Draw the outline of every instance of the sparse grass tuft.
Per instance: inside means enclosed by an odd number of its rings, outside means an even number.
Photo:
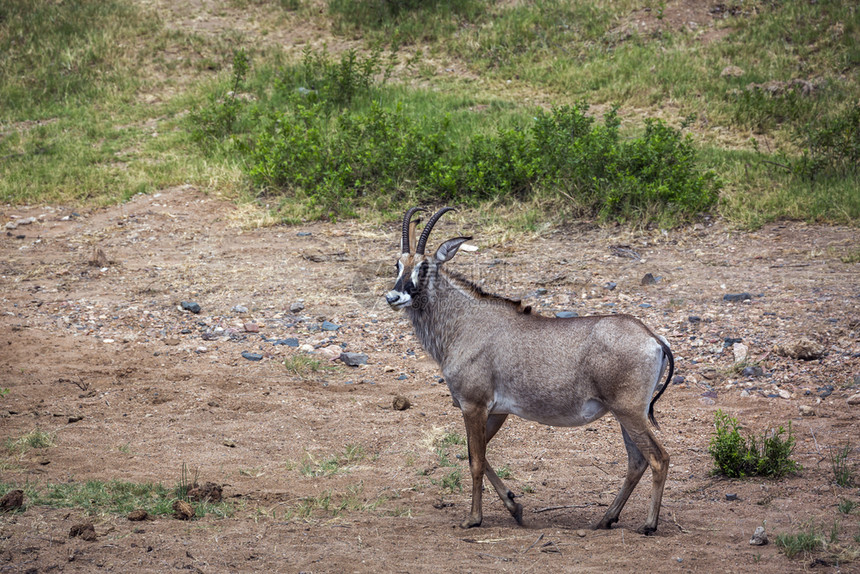
[[[837,507],[840,513],[845,514],[851,514],[858,505],[855,501],[848,499],[841,499],[838,504]]]
[[[745,439],[739,432],[740,425],[736,419],[726,414],[720,409],[715,414],[715,433],[712,435],[708,451],[714,460],[716,466],[713,472],[736,478],[743,478],[749,476],[762,476],[776,478],[798,472],[803,468],[790,458],[795,446],[795,439],[793,435],[790,420],[786,429],[781,426],[769,432],[764,432],[759,440],[751,435]]]
[[[847,444],[838,449],[830,447],[829,452],[829,456],[834,477],[836,484],[842,487],[851,487],[854,482],[854,470],[848,459],[852,449],[851,444]]]
[[[344,446],[344,451],[339,454],[335,454],[323,460],[317,460],[310,453],[306,453],[305,461],[300,466],[299,470],[302,475],[309,477],[317,477],[330,476],[342,472],[348,471],[350,467],[363,460],[367,454],[362,446],[352,444]]]
[[[823,550],[826,544],[824,536],[816,531],[811,525],[806,530],[797,533],[789,534],[785,533],[777,534],[774,541],[776,546],[790,559],[798,555],[804,555],[818,551]]]
[[[56,438],[55,434],[37,428],[16,439],[8,439],[6,442],[6,448],[10,453],[23,454],[32,449],[43,449],[53,447],[55,444]]]
[[[307,378],[310,374],[319,372],[336,370],[335,366],[323,363],[321,360],[304,354],[296,354],[285,359],[284,366],[289,373],[300,378]]]

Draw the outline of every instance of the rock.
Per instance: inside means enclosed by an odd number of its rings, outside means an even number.
[[[15,229],[21,225],[28,225],[36,222],[37,221],[35,217],[29,217],[23,219],[13,220],[6,223],[5,228],[11,230]]]
[[[253,361],[258,361],[262,360],[263,356],[261,354],[248,352],[244,350],[241,354],[242,357],[248,360]]]
[[[336,331],[340,329],[340,326],[331,322],[326,320],[321,323],[321,329],[325,331]]]
[[[821,398],[825,398],[829,397],[832,393],[835,388],[831,385],[824,385],[826,386],[818,387],[816,390]]]
[[[576,532],[577,536],[580,537],[585,537],[587,534],[585,530],[583,529],[578,529]]]
[[[195,302],[183,301],[179,303],[183,310],[190,311],[191,313],[198,314],[200,313],[201,309],[200,305]]]
[[[73,415],[69,415],[67,419],[69,425],[80,421],[84,419],[84,415],[80,414],[77,414]]]
[[[701,322],[701,317],[697,316],[692,316],[692,315],[688,317],[688,321],[691,323],[696,323]]]
[[[732,345],[733,354],[735,363],[741,363],[747,360],[749,351],[748,347],[742,343],[738,342]]]
[[[360,353],[344,352],[340,354],[339,359],[347,365],[352,366],[367,365],[368,356],[366,354]]]
[[[408,398],[402,395],[397,395],[394,399],[392,404],[393,410],[401,411],[409,409],[412,406]]]
[[[336,345],[329,345],[331,346],[322,347],[317,350],[330,360],[334,360],[339,359],[342,353],[341,347]]]
[[[383,372],[386,373],[396,372],[397,369],[394,367],[390,365],[385,365],[383,368]]]
[[[407,380],[408,378],[408,376],[404,374],[400,374],[396,379],[397,380]]]
[[[684,383],[686,379],[683,375],[675,375],[672,380],[672,384],[678,385]]]
[[[187,495],[189,500],[197,502],[208,502],[217,503],[222,501],[223,494],[223,490],[222,486],[211,482],[208,482],[201,486],[195,486],[187,491]]]
[[[725,497],[727,501],[735,501],[739,500],[738,495],[735,493],[727,493],[726,492]]]
[[[781,388],[778,392],[778,396],[781,398],[785,399],[789,399],[791,398],[791,394],[788,390],[782,389]]]
[[[300,351],[308,353],[312,353],[314,351],[314,347],[311,345],[307,343],[300,345],[298,348]]]
[[[9,512],[17,510],[23,506],[24,498],[23,490],[15,489],[6,493],[0,500],[0,512]]]
[[[638,307],[643,308],[651,308],[652,306],[651,304],[645,303],[641,303],[643,304],[639,304]]]
[[[132,510],[127,516],[128,521],[141,521],[148,520],[149,516],[147,511],[142,509]]]
[[[800,339],[788,342],[774,347],[774,351],[781,356],[803,360],[814,360],[823,357],[825,352],[824,346],[816,342],[806,338],[800,338]]]
[[[306,237],[313,236],[311,232],[300,231],[295,234],[299,237]],[[304,90],[308,93],[312,92],[312,90],[307,90],[307,88],[300,88],[297,90]]]
[[[753,535],[749,543],[751,545],[762,546],[768,544],[768,538],[766,534],[765,530],[763,526],[758,526],[755,530]]]
[[[652,273],[646,273],[642,278],[640,282],[641,285],[650,285],[658,283],[658,279],[654,277]]]
[[[224,439],[221,444],[229,448],[236,448],[236,444],[234,440],[230,439]]]
[[[724,67],[720,74],[720,77],[734,78],[743,76],[745,72],[742,68],[732,65]]]
[[[248,322],[243,325],[245,332],[253,333],[257,333],[261,330],[258,324],[252,322]]]
[[[285,345],[289,347],[295,348],[299,348],[299,342],[297,338],[287,338],[283,339],[278,339],[273,342],[273,345]]]
[[[80,537],[82,539],[88,541],[95,541],[97,537],[92,523],[80,523],[72,526],[69,533],[70,538]]]
[[[300,299],[295,302],[291,303],[290,308],[290,312],[295,313],[301,312],[305,308],[304,301],[305,300]]]
[[[617,285],[615,282],[607,282],[603,287],[608,290],[611,291],[615,289]]]
[[[763,376],[764,373],[762,367],[755,365],[757,366],[748,366],[743,369],[742,375],[746,377],[758,377]]]
[[[235,305],[231,310],[231,311],[236,313],[243,314],[250,312],[249,311],[247,307],[242,305]]]
[[[181,500],[176,500],[173,505],[174,514],[174,518],[181,520],[189,520],[194,517],[195,512],[193,507],[187,501]]]
[[[746,300],[751,300],[751,295],[745,291],[744,293],[732,294],[726,294],[723,296],[723,300],[729,302],[738,302]]]
[[[571,311],[560,311],[555,313],[555,317],[560,318],[568,318],[579,317],[578,313]]]
[[[745,390],[742,390],[740,394],[740,397],[743,398],[748,398],[750,395],[749,391]]]
[[[800,405],[799,407],[799,411],[802,416],[815,416],[816,414],[814,410],[811,406],[805,405]]]
[[[707,397],[702,397],[698,400],[702,405],[709,406],[713,405],[715,404],[715,400],[713,398]]]
[[[853,406],[860,405],[860,393],[857,393],[847,399],[847,404]]]

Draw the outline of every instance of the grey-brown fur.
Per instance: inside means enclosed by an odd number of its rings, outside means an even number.
[[[666,386],[653,396],[667,363],[671,379],[673,360],[668,345],[637,319],[627,315],[616,315],[561,319],[532,315],[517,301],[487,294],[461,276],[444,271],[443,264],[452,258],[466,238],[446,240],[432,257],[424,255],[421,240],[417,251],[405,249],[398,262],[400,272],[394,289],[385,296],[392,307],[405,309],[423,346],[441,367],[453,399],[463,412],[469,445],[470,467],[473,480],[471,512],[462,527],[480,526],[482,520],[481,499],[484,473],[519,524],[522,520],[522,506],[514,502],[513,496],[486,461],[486,446],[511,413],[546,425],[582,426],[610,411],[622,425],[622,434],[628,453],[628,473],[621,490],[597,527],[607,528],[617,521],[624,504],[647,467],[651,466],[653,479],[651,506],[642,533],[655,531],[670,458],[647,425],[649,416],[653,422],[653,404]],[[426,241],[430,229],[443,211],[439,210],[421,236]],[[414,234],[414,227],[404,218],[404,233]],[[414,245],[412,236],[403,238],[402,245]]]

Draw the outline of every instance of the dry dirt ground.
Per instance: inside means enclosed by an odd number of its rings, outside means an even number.
[[[836,509],[840,500],[860,501],[857,489],[835,486],[829,448],[852,444],[851,463],[858,461],[860,406],[849,406],[860,370],[860,283],[856,229],[786,223],[743,234],[716,222],[664,233],[580,225],[505,239],[500,230],[484,230],[465,213],[439,223],[431,243],[458,234],[475,234],[478,251],[462,253],[450,264],[495,292],[527,299],[540,312],[633,313],[670,340],[682,382],[670,386],[657,405],[658,436],[673,457],[658,532],[649,538],[634,533],[645,516],[651,475],[646,474],[612,531],[590,531],[622,483],[626,460],[618,425],[610,416],[582,429],[553,428],[511,419],[489,447],[490,462],[509,471],[507,481],[525,507],[526,526],[518,527],[491,491],[486,494],[484,527],[465,531],[456,526],[469,510],[465,448],[439,442],[464,428],[436,368],[420,347],[404,317],[384,306],[382,295],[392,284],[398,224],[342,223],[243,230],[245,215],[234,205],[184,186],[95,211],[58,207],[0,208],[0,223],[37,218],[0,235],[0,386],[10,390],[0,401],[0,444],[36,429],[54,433],[56,446],[19,453],[2,450],[0,481],[41,484],[94,479],[177,484],[183,465],[222,487],[235,512],[228,518],[208,516],[187,522],[164,516],[141,524],[120,516],[34,506],[0,516],[0,572],[162,572],[167,570],[317,572],[615,571],[714,572],[859,571],[860,563],[841,550],[858,535],[857,511],[847,516]],[[802,473],[782,480],[714,478],[707,449],[717,408],[736,416],[751,433],[792,421]],[[754,528],[764,524],[770,537],[813,525],[828,532],[838,521],[840,542],[827,552],[788,560],[774,545],[749,546]],[[779,356],[773,348],[805,337],[822,346],[824,357],[809,361]],[[741,339],[763,376],[742,377],[726,338]],[[329,359],[344,350],[368,354],[367,366],[351,367]],[[71,526],[86,519],[95,522],[95,541],[68,537]],[[298,356],[316,358],[321,370],[289,370]],[[324,473],[323,463],[350,448],[357,455]],[[745,303],[725,302],[725,293],[751,293]],[[465,489],[447,488],[455,471],[462,472]],[[406,411],[391,408],[397,394],[412,402]],[[179,308],[182,300],[200,304],[198,315]],[[660,279],[653,286],[639,284],[647,272]],[[294,337],[303,349],[273,343]],[[319,330],[324,320],[340,326],[336,331]],[[262,354],[260,361],[246,360],[242,352]],[[815,416],[801,416],[800,406],[811,407]],[[97,247],[106,257],[91,265]]]

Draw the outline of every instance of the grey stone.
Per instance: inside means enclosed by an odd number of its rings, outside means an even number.
[[[299,299],[295,302],[293,302],[290,306],[290,312],[294,313],[298,313],[305,309],[304,300]]]
[[[650,285],[658,283],[658,279],[654,277],[652,273],[646,273],[642,278],[640,282],[641,285]]]
[[[579,317],[578,313],[571,311],[560,311],[555,313],[555,317],[560,318],[568,318]]]
[[[354,366],[365,365],[367,364],[368,356],[365,354],[361,353],[343,352],[338,358],[348,366]]]
[[[246,359],[252,361],[258,361],[262,360],[263,356],[261,354],[248,352],[247,351],[243,351],[241,355]]]
[[[181,308],[190,312],[196,314],[200,313],[201,309],[200,305],[195,302],[183,301],[180,304]]]
[[[729,302],[739,302],[745,300],[749,300],[752,298],[750,294],[746,292],[742,293],[734,294],[726,294],[723,296],[723,300]]]
[[[321,325],[321,329],[325,331],[336,331],[341,328],[340,327],[340,326],[331,322],[326,320],[327,321],[323,321]]]
[[[284,345],[289,347],[296,348],[299,346],[299,342],[297,338],[287,338],[283,339],[278,339],[273,342],[273,345]]]
[[[749,543],[751,545],[762,546],[768,544],[768,538],[766,534],[765,530],[763,526],[758,526],[755,530],[753,535]]]
[[[249,312],[248,308],[242,305],[237,305],[232,308],[232,312],[233,312],[241,314],[247,313]]]

